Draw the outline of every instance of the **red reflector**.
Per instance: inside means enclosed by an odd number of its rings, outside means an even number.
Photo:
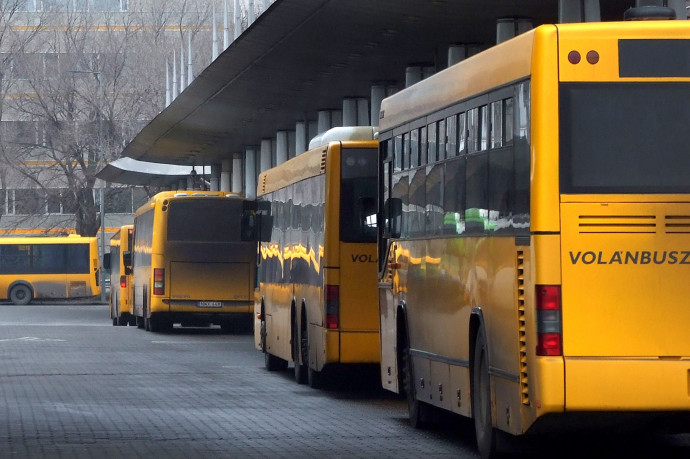
[[[574,50],[568,53],[568,59],[571,64],[578,64],[581,60],[581,56],[579,52]]]
[[[329,314],[327,315],[326,316],[326,328],[331,329],[337,329],[339,326],[338,320],[338,316],[336,315]]]
[[[165,274],[164,269],[158,268],[154,268],[153,294],[158,295],[163,295],[165,290],[165,280],[164,282]]]
[[[537,346],[536,353],[540,356],[558,356],[563,355],[562,340],[561,290],[560,285],[536,285],[537,328]]]
[[[562,355],[561,333],[538,333],[537,355],[542,356],[558,356]]]
[[[592,50],[587,53],[586,58],[588,62],[589,63],[593,65],[599,62],[599,55],[597,51]]]
[[[325,290],[326,316],[326,327],[329,329],[335,329],[339,328],[339,285],[326,285]]]
[[[127,286],[126,276],[125,275],[121,275],[120,278],[120,287],[122,288],[126,288]]]
[[[538,285],[536,293],[537,307],[538,310],[561,310],[560,297],[560,286],[556,285]]]

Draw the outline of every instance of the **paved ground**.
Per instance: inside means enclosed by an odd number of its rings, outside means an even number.
[[[361,373],[352,378],[338,380],[326,391],[297,385],[289,373],[269,373],[264,369],[262,355],[254,349],[251,335],[223,335],[219,329],[178,329],[166,334],[153,334],[131,327],[112,327],[106,305],[50,305],[24,306],[0,305],[0,457],[69,458],[186,458],[265,457],[278,458],[343,457],[384,458],[477,457],[471,423],[455,417],[444,418],[442,424],[418,431],[409,427],[405,402],[380,389],[376,374]],[[690,436],[609,438],[604,431],[600,437],[543,438],[520,445],[512,456],[690,457]]]
[[[20,307],[0,304],[0,458],[9,457],[297,457],[439,457],[476,456],[473,438],[462,437],[451,430],[416,431],[408,426],[403,402],[379,389],[375,376],[352,380],[321,392],[296,384],[289,373],[268,373],[263,367],[262,355],[254,349],[251,335],[223,335],[219,329],[176,329],[170,334],[154,334],[132,327],[112,327],[105,305],[44,305]]]

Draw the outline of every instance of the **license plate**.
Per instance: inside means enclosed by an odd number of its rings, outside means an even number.
[[[222,308],[223,306],[223,302],[217,301],[199,301],[197,304],[198,307],[205,308]]]

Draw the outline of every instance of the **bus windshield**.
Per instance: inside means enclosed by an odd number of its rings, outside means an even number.
[[[690,193],[690,158],[687,145],[686,125],[690,115],[690,83],[563,83],[560,87],[560,115],[561,193]]]
[[[343,149],[341,171],[342,178],[341,185],[340,220],[340,239],[344,242],[376,242],[377,238],[376,221],[377,203],[376,199],[377,189],[377,151],[370,149]]]
[[[241,222],[239,216],[242,210],[243,200],[228,198],[211,198],[200,200],[177,200],[170,203],[168,222],[168,241],[200,242],[235,242],[241,240],[240,235]]]

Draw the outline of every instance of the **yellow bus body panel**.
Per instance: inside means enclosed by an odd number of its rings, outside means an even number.
[[[566,375],[567,397],[566,410],[577,411],[675,411],[684,407],[686,411],[690,405],[690,358],[680,359],[627,359],[623,358],[609,359],[596,359],[566,358]]]
[[[627,357],[690,356],[690,343],[687,326],[690,322],[690,308],[680,307],[690,296],[687,265],[690,265],[690,232],[682,227],[672,226],[681,220],[668,217],[683,216],[690,222],[690,203],[646,203],[643,196],[627,198],[635,202],[568,203],[562,204],[562,237],[563,283],[562,292],[564,352],[566,356]]]

